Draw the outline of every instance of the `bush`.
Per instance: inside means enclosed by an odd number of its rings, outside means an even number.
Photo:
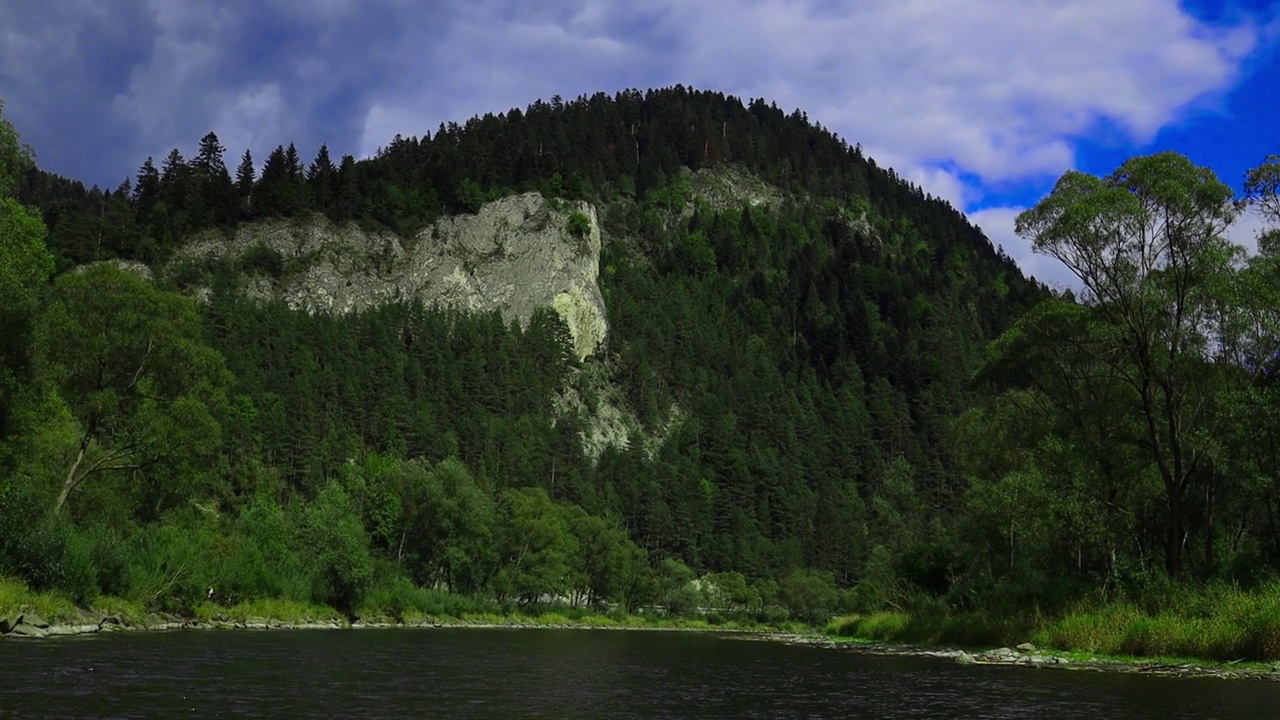
[[[0,616],[11,617],[20,612],[33,612],[50,621],[74,618],[76,614],[75,605],[60,593],[39,593],[31,591],[23,581],[9,578],[0,577]]]
[[[867,615],[855,615],[838,618],[828,623],[826,630],[827,634],[843,637],[883,641],[904,639],[908,628],[911,623],[911,617],[904,613],[880,612]]]
[[[136,536],[132,543],[130,563],[130,598],[146,608],[190,616],[197,603],[207,599],[207,590],[213,583],[210,572],[209,549],[212,533],[208,521],[191,513],[181,513],[168,518],[160,524],[150,526]]]
[[[770,625],[778,625],[787,622],[790,618],[790,614],[786,607],[776,604],[769,604],[764,606],[757,615],[757,619],[760,623]]]
[[[228,553],[223,556],[212,584],[223,600],[237,602],[241,599],[258,597],[287,598],[300,601],[310,599],[311,579],[303,569],[298,554],[292,546],[295,529],[281,508],[272,500],[258,500],[249,505],[237,520],[232,535]]]
[[[1280,609],[1273,607],[1265,609],[1250,620],[1248,631],[1249,639],[1249,656],[1258,661],[1271,661],[1280,660]]]
[[[580,211],[575,211],[570,214],[567,223],[566,230],[573,236],[579,239],[585,239],[590,233],[592,229],[592,224],[590,218],[584,213]]]
[[[86,530],[85,537],[90,546],[93,563],[96,569],[96,580],[99,591],[103,594],[114,596],[123,596],[128,593],[130,583],[129,548],[127,542],[116,532],[106,527],[98,526]]]
[[[302,538],[304,546],[311,549],[312,587],[312,599],[316,602],[327,604],[351,617],[361,605],[374,577],[374,567],[369,547],[369,539],[359,515],[358,510],[340,485],[335,482],[326,486],[313,505],[306,509]]]
[[[57,587],[67,594],[69,598],[79,606],[86,607],[98,598],[100,592],[98,580],[99,573],[94,558],[94,546],[89,538],[68,529],[65,531],[63,564],[60,579]]]
[[[10,543],[5,552],[7,573],[22,579],[35,591],[46,591],[60,586],[66,557],[65,536],[46,523],[30,528],[24,536]]]
[[[263,244],[255,244],[246,250],[240,260],[241,269],[245,274],[261,273],[278,280],[284,275],[285,265],[283,257],[279,251]]]
[[[781,590],[785,601],[791,612],[792,616],[813,624],[826,622],[833,613],[837,603],[837,593],[832,573],[808,569],[793,571],[781,584]]]
[[[1076,612],[1069,614],[1051,625],[1042,634],[1041,644],[1064,650],[1111,654],[1119,653],[1130,625],[1140,616],[1136,609],[1128,606],[1118,606],[1094,612]]]
[[[399,575],[385,578],[369,591],[360,612],[360,616],[382,615],[403,623],[407,614],[417,609],[419,589],[408,579]]]
[[[682,616],[696,614],[702,603],[702,594],[693,584],[686,584],[669,592],[664,600],[668,614]]]

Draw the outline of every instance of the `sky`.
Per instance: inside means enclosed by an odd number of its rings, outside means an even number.
[[[1054,286],[1074,285],[1065,267],[1031,250],[1012,230],[1017,213],[1035,204],[1069,168],[1104,176],[1130,156],[1176,149],[1239,190],[1244,172],[1280,148],[1280,3],[1267,0],[647,0],[122,0],[5,0],[0,5],[0,94],[4,111],[45,170],[113,189],[149,156],[159,159],[175,146],[190,158],[204,133],[215,131],[233,159],[248,148],[260,162],[274,146],[294,142],[306,159],[324,142],[334,155],[369,156],[396,135],[419,136],[446,122],[527,105],[538,99],[681,85],[775,102],[785,110],[798,109],[908,179],[961,209],[1030,274]],[[1232,230],[1232,238],[1248,246],[1261,224],[1246,216]]]

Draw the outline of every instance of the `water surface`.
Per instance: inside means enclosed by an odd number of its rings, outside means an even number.
[[[88,717],[599,718],[809,718],[895,717],[1046,718],[1265,718],[1280,714],[1280,685],[1262,682],[1174,678],[1009,667],[965,666],[934,658],[889,657],[688,632],[587,630],[445,629],[342,631],[200,631],[124,634],[27,642],[0,641],[0,718]]]

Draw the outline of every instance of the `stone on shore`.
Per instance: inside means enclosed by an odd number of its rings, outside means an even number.
[[[39,616],[33,613],[24,613],[18,617],[14,624],[16,626],[24,624],[32,626],[41,629],[48,629],[49,623]]]
[[[68,625],[55,625],[48,628],[47,633],[49,637],[58,636],[70,636],[97,633],[100,629],[98,625],[94,624],[70,624]]]
[[[11,637],[44,638],[48,635],[46,630],[24,622],[20,621],[13,626],[7,635]]]

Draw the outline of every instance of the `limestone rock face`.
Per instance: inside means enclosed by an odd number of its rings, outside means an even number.
[[[390,233],[367,232],[353,225],[337,226],[321,217],[298,220],[271,220],[240,227],[231,237],[215,232],[204,234],[188,245],[175,260],[175,265],[219,258],[238,260],[250,274],[249,295],[263,299],[280,299],[295,309],[341,313],[357,311],[396,301],[420,299],[426,304],[472,312],[498,311],[506,321],[526,322],[539,307],[553,308],[567,323],[579,360],[592,355],[604,342],[608,329],[603,298],[597,285],[601,240],[596,208],[588,203],[548,201],[535,192],[500,199],[484,205],[477,214],[446,217],[408,241]],[[589,220],[589,231],[571,228],[570,218],[579,212]],[[255,268],[254,257],[266,268]]]

